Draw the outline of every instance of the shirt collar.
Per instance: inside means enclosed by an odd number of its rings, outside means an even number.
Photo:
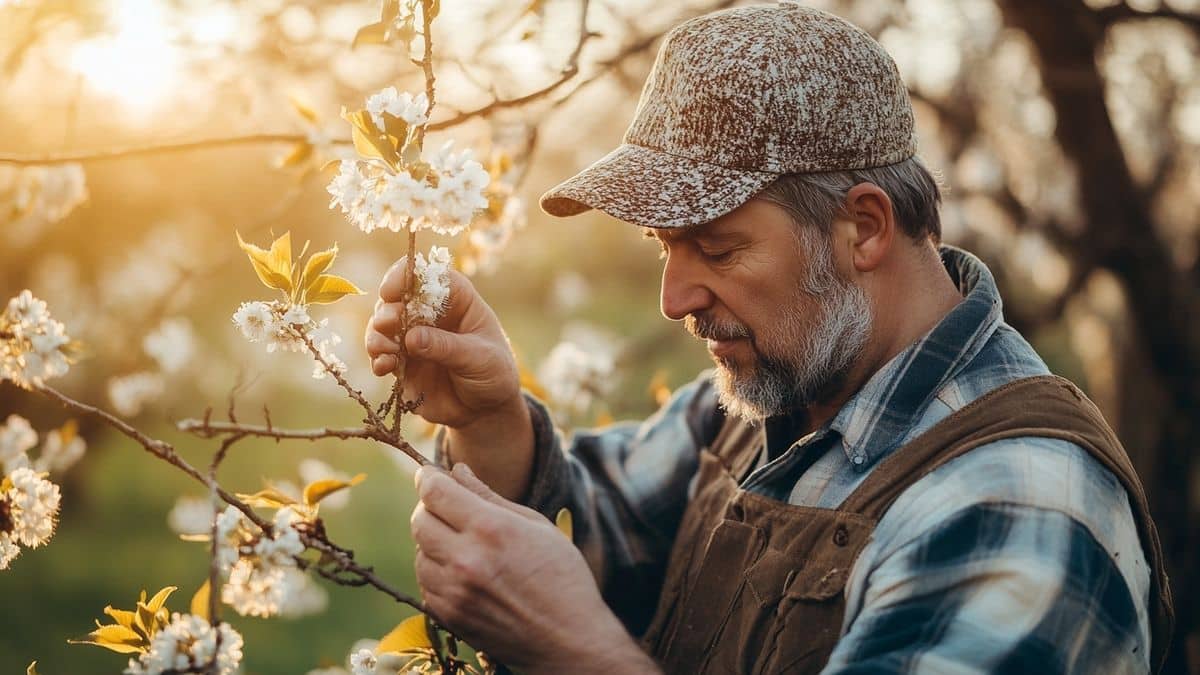
[[[991,272],[977,257],[963,250],[949,246],[940,246],[941,261],[965,298],[929,332],[891,359],[845,404],[828,424],[828,428],[841,434],[846,457],[856,469],[863,472],[900,445],[938,391],[964,368],[981,349],[1002,322],[1002,303]]]

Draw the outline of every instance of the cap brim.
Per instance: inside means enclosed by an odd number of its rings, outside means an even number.
[[[575,215],[594,208],[621,220],[642,226],[663,228],[684,227],[711,221],[737,208],[779,176],[775,173],[729,168],[673,155],[631,144],[624,144],[575,176],[545,193],[540,200],[541,208],[550,215],[562,217]]]

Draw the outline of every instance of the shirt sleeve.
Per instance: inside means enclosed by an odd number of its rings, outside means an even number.
[[[965,507],[885,557],[870,571],[862,606],[838,644],[824,673],[1093,673],[1145,673],[1148,669],[1147,645],[1143,644],[1134,597],[1110,554],[1081,523],[1060,511],[1018,504],[988,502]]]
[[[634,635],[643,633],[655,609],[652,603],[660,591],[671,546],[689,496],[689,486],[698,468],[699,450],[714,439],[722,420],[711,381],[708,371],[681,389],[657,412],[642,423],[619,423],[604,428],[578,431],[564,440],[554,427],[546,407],[530,395],[526,395],[534,425],[535,449],[532,481],[523,503],[553,519],[561,508],[572,512],[575,542],[591,568],[608,605]]]

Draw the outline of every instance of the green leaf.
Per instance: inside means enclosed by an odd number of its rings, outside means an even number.
[[[209,611],[210,582],[207,579],[192,597],[190,605],[190,613],[205,620],[210,620]]]
[[[267,287],[281,290],[287,293],[291,293],[290,264],[289,260],[286,272],[274,267],[279,243],[284,237],[288,237],[287,248],[290,257],[290,236],[286,234],[274,242],[270,251],[265,250],[253,244],[247,243],[240,237],[240,233],[235,232],[240,246],[247,254],[258,277]]]
[[[332,247],[323,251],[315,252],[309,257],[300,280],[299,287],[306,293],[316,279],[330,267],[336,257],[338,250],[336,242]]]
[[[377,654],[388,652],[402,652],[420,649],[433,649],[433,643],[428,634],[424,615],[418,614],[404,620],[383,637],[375,650]]]
[[[348,481],[344,481],[336,479],[324,479],[315,481],[307,485],[304,490],[303,497],[304,503],[309,506],[315,506],[323,499],[339,491],[361,483],[366,478],[366,474],[360,472]]]
[[[99,627],[83,638],[73,640],[69,638],[68,643],[73,644],[90,644],[106,648],[119,653],[146,653],[148,641],[133,630],[124,626],[112,624]]]
[[[348,295],[360,295],[365,293],[348,280],[338,276],[322,274],[315,278],[309,288],[305,289],[305,304],[327,304],[332,303]]]
[[[380,22],[364,26],[358,30],[352,42],[351,49],[357,49],[360,45],[375,44],[386,44],[387,40],[387,34],[390,23]]]

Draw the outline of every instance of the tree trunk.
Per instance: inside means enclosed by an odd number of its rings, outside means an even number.
[[[1156,448],[1129,448],[1130,454],[1143,455],[1138,463],[1154,469],[1143,477],[1168,561],[1178,624],[1167,672],[1187,672],[1182,643],[1196,628],[1198,590],[1190,574],[1200,568],[1193,525],[1198,521],[1191,507],[1189,484],[1193,471],[1193,451],[1200,446],[1200,420],[1196,419],[1200,394],[1200,288],[1192,277],[1177,268],[1165,243],[1157,237],[1147,198],[1133,180],[1105,104],[1104,81],[1096,61],[1097,50],[1104,42],[1105,26],[1094,12],[1077,0],[999,0],[1005,21],[1029,35],[1039,56],[1044,87],[1057,115],[1056,138],[1078,171],[1082,207],[1087,225],[1086,232],[1072,243],[1071,258],[1094,260],[1120,277],[1128,295],[1132,331],[1149,355],[1152,367],[1170,402]]]

